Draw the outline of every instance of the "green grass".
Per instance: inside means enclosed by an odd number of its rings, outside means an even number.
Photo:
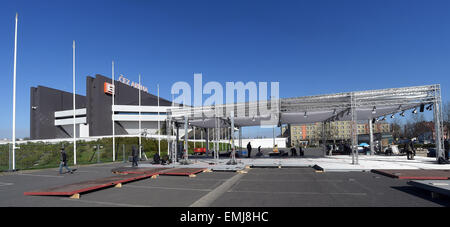
[[[34,143],[29,142],[18,146],[21,148],[16,150],[16,169],[22,170],[52,168],[58,167],[60,162],[60,149],[64,147],[69,158],[68,165],[73,165],[73,144],[69,142],[62,142],[54,144],[38,142]],[[100,145],[99,154],[101,163],[112,162],[112,138],[106,138],[95,141],[77,141],[77,164],[81,165],[86,164],[93,164],[98,162],[97,150],[95,146]],[[138,137],[128,137],[124,138],[116,138],[116,162],[122,162],[125,157],[126,162],[131,154],[132,146],[138,147]],[[152,159],[153,155],[158,151],[158,140],[154,139],[150,139],[142,138],[143,149],[148,159]],[[5,171],[9,169],[9,155],[10,145],[0,145],[0,171]],[[161,139],[161,157],[167,155],[167,141]],[[194,143],[189,141],[189,154],[193,154]],[[197,142],[195,147],[200,147],[201,143]],[[210,143],[210,148],[213,148],[213,143]]]

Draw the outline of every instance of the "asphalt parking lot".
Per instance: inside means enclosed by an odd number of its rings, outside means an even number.
[[[160,176],[155,179],[146,179],[125,184],[120,188],[108,188],[88,193],[82,194],[80,199],[71,199],[65,196],[24,196],[24,192],[104,177],[112,175],[111,169],[127,164],[122,163],[82,166],[73,174],[67,174],[59,175],[57,169],[51,169],[25,172],[0,174],[0,206],[39,207],[57,206],[74,207],[84,206],[155,207],[178,207],[201,206],[224,207],[348,207],[356,206],[371,207],[383,206],[394,207],[423,207],[450,206],[449,198],[432,199],[429,193],[408,185],[406,180],[395,179],[368,172],[334,172],[329,173],[317,172],[311,168],[254,168],[243,174],[231,172],[221,172],[201,173],[193,178],[178,176]]]

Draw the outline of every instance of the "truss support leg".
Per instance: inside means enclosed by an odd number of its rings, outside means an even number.
[[[369,119],[368,122],[369,127],[369,131],[370,147],[370,155],[374,155],[374,141],[373,124],[373,119]]]

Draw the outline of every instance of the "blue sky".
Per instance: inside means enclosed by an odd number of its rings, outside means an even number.
[[[308,1],[222,0],[160,0],[130,0],[88,1],[84,0],[34,1],[15,0],[0,2],[0,74],[2,78],[0,101],[4,107],[0,114],[0,138],[10,138],[12,125],[12,93],[14,22],[15,13],[19,12],[19,35],[17,79],[17,137],[29,136],[29,90],[31,86],[43,85],[68,91],[72,91],[72,39],[77,41],[77,93],[85,94],[85,79],[87,75],[101,74],[111,76],[111,60],[116,61],[116,74],[122,73],[136,82],[140,72],[143,77],[143,82],[153,94],[156,90],[156,83],[160,84],[161,96],[170,99],[170,87],[177,81],[193,82],[193,73],[202,72],[204,82],[217,81],[223,84],[228,81],[280,81],[280,97],[289,97],[383,88],[409,86],[440,83],[444,101],[449,100],[450,83],[450,0],[312,0]],[[260,131],[249,129],[247,135],[271,135],[272,130]]]

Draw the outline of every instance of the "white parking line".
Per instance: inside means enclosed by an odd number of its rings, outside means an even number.
[[[123,185],[123,187],[137,188],[150,189],[157,189],[174,190],[179,190],[196,191],[203,191],[208,192],[212,190],[208,189],[204,189],[186,188],[182,188],[164,187],[146,186],[128,185]]]
[[[315,192],[284,192],[276,191],[278,192],[259,191],[255,191],[237,190],[230,190],[227,192],[240,193],[251,193],[256,194],[254,193],[271,194],[285,194],[312,195],[346,195],[363,196],[367,196],[367,193],[354,193],[348,192],[349,193],[342,192],[344,193],[334,192],[329,193]]]
[[[13,183],[0,182],[0,186],[10,186],[15,184]]]
[[[86,203],[102,205],[116,206],[123,207],[148,207],[150,206],[139,205],[129,204],[117,203],[107,202],[97,201],[93,201],[77,199],[76,200],[74,199],[64,198],[60,200],[76,202]]]
[[[207,207],[211,205],[212,203],[238,183],[238,181],[245,175],[243,174],[236,174],[236,175],[227,180],[213,190],[196,201],[192,204],[191,203],[190,207]]]
[[[31,176],[35,177],[33,176],[40,177],[48,177],[57,178],[61,178],[64,176],[50,175],[46,175],[30,174],[25,174],[21,173],[17,175],[24,176]]]

